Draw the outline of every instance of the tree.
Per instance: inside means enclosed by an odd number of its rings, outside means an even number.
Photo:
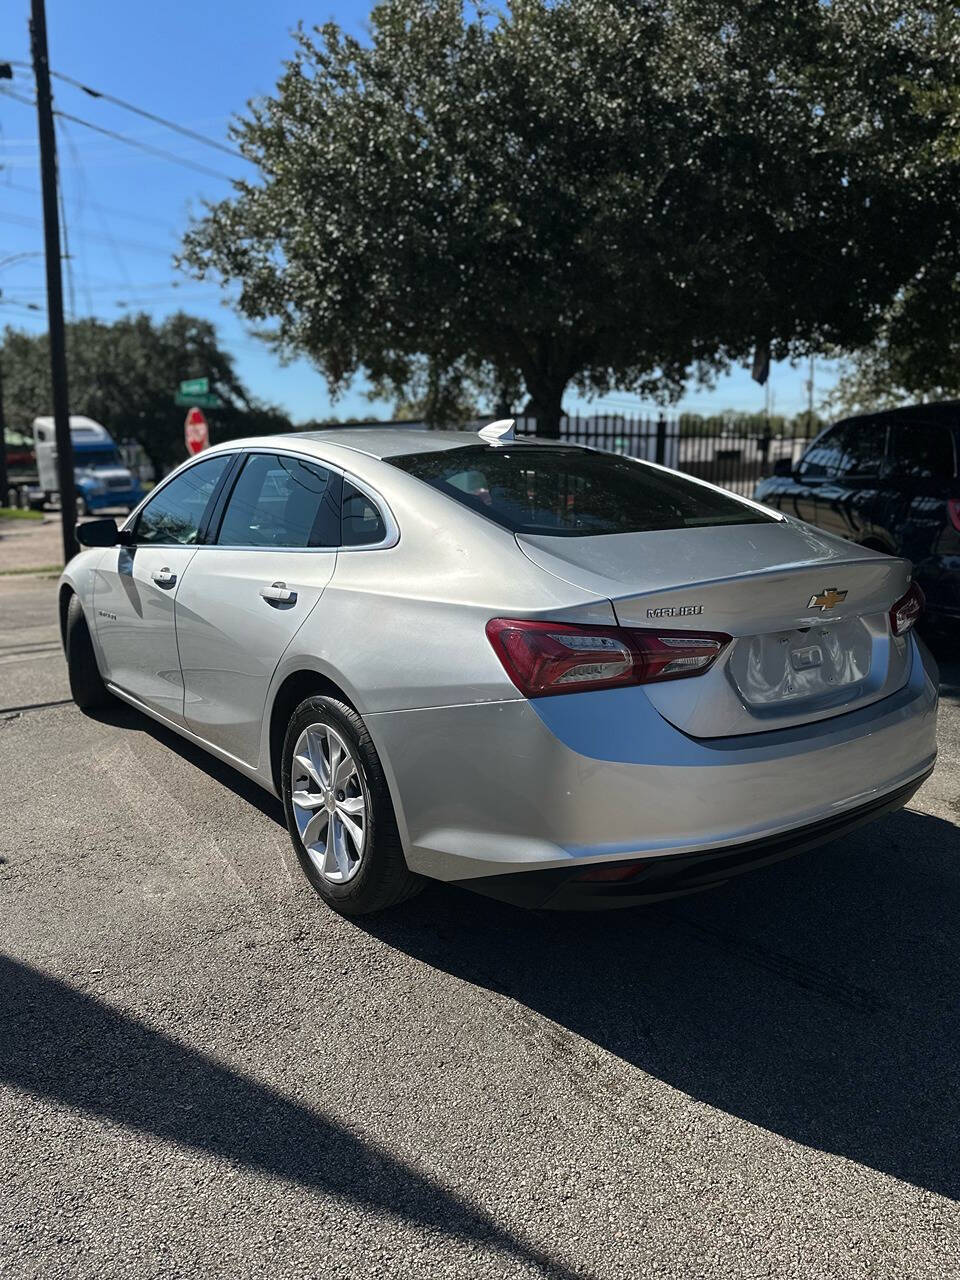
[[[411,383],[430,388],[426,409],[475,399],[476,385],[504,389],[492,397],[505,403],[522,382],[544,434],[556,434],[564,391],[572,383],[587,394],[620,389],[670,400],[692,375],[705,379],[764,345],[779,359],[870,341],[886,306],[939,240],[945,193],[931,188],[922,158],[934,134],[908,86],[938,81],[946,55],[932,38],[928,12],[905,0],[673,0],[510,0],[504,10],[467,19],[461,0],[388,0],[372,9],[369,42],[353,40],[331,23],[298,36],[274,96],[252,104],[233,135],[261,175],[206,212],[184,239],[183,265],[241,283],[240,308],[251,320],[269,321],[279,350],[312,358],[336,393],[358,372],[407,399]]]
[[[232,358],[218,346],[212,323],[180,312],[157,324],[143,313],[110,324],[94,319],[83,319],[67,326],[69,397],[71,413],[84,414],[103,424],[117,438],[139,441],[159,475],[185,456],[183,437],[184,410],[175,406],[173,397],[180,380],[206,375],[213,390],[224,399],[224,407],[209,413],[213,441],[249,434],[264,434],[290,429],[290,422],[281,411],[253,400],[235,375]],[[50,414],[49,353],[47,334],[34,335],[8,328],[3,336],[4,397],[7,420],[13,425],[28,425],[36,415]]]
[[[960,174],[960,11],[951,5],[940,12],[929,36],[941,55],[943,64],[936,77],[914,81],[909,86],[916,110],[929,124],[927,145],[918,160],[944,210],[937,239],[883,313],[874,341],[851,354],[840,378],[827,404],[844,414],[886,408],[913,401],[960,399],[960,216],[956,196]]]

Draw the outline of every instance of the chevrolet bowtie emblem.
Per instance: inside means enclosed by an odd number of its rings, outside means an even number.
[[[833,587],[824,589],[821,593],[812,595],[808,603],[808,608],[814,608],[824,611],[832,609],[842,602],[848,594],[846,590],[841,591]]]

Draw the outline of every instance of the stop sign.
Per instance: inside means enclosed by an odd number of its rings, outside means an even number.
[[[209,446],[209,432],[207,420],[201,409],[197,407],[192,407],[187,411],[184,430],[186,447],[189,454],[197,454]]]

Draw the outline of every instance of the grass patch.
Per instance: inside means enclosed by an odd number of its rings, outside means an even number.
[[[44,512],[35,510],[4,507],[0,507],[0,519],[25,520],[43,520],[44,516]]]
[[[63,565],[51,565],[35,567],[18,567],[14,568],[0,569],[0,576],[31,575],[50,575],[54,574],[59,575],[62,571]]]

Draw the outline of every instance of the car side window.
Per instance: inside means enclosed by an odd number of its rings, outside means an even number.
[[[210,498],[232,460],[233,455],[223,454],[206,459],[191,466],[159,489],[155,496],[150,498],[138,516],[134,533],[135,543],[191,545],[197,542],[199,530]]]
[[[323,467],[291,456],[255,453],[248,455],[227,502],[216,543],[222,546],[304,548],[337,546],[339,535],[334,473]]]
[[[886,424],[875,419],[859,418],[846,423],[840,430],[841,453],[838,474],[845,477],[875,477],[879,475],[883,462],[886,437]]]
[[[888,457],[887,474],[894,477],[912,479],[953,479],[955,474],[955,464],[952,432],[946,427],[906,423],[892,425]]]
[[[836,476],[839,472],[843,456],[842,427],[838,425],[831,428],[820,437],[801,459],[797,469],[799,476],[806,479],[822,479]]]
[[[350,482],[345,480],[343,486],[341,505],[341,546],[361,546],[382,542],[386,536],[386,527],[382,516],[374,503]]]

